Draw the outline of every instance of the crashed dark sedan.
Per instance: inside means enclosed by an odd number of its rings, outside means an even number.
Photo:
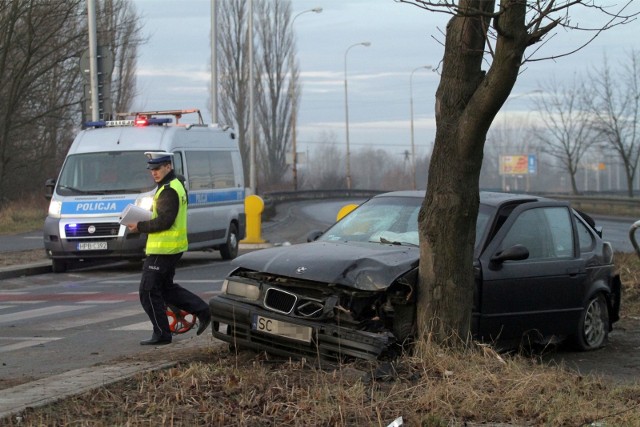
[[[309,243],[261,250],[242,255],[232,262],[236,267],[224,281],[222,292],[210,300],[214,336],[238,348],[262,350],[276,355],[325,359],[342,359],[346,357],[373,359],[392,356],[410,340],[415,330],[416,290],[419,257],[418,214],[425,192],[404,191],[381,194],[368,200]],[[610,244],[602,240],[602,233],[590,217],[571,208],[570,203],[533,196],[481,191],[474,256],[475,287],[471,329],[476,339],[493,343],[523,340],[544,342],[569,338],[580,350],[592,350],[604,346],[613,323],[619,318],[620,281],[613,264],[613,251]]]

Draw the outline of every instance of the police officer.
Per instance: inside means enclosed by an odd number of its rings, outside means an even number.
[[[188,247],[187,234],[187,196],[185,188],[172,169],[172,153],[162,152],[147,152],[148,161],[147,166],[158,186],[154,196],[151,220],[127,225],[131,232],[147,233],[146,254],[139,290],[140,301],[153,326],[153,333],[150,339],[141,341],[140,345],[162,345],[171,343],[172,337],[166,312],[167,304],[175,306],[196,316],[198,320],[197,336],[201,334],[209,325],[211,318],[207,303],[199,297],[173,282],[176,264]]]

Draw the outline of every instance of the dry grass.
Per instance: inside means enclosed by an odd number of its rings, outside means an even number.
[[[619,272],[623,286],[621,312],[622,316],[635,317],[640,317],[640,258],[634,253],[615,253],[615,262]]]
[[[386,426],[400,416],[407,426],[438,426],[488,424],[567,426],[597,425],[618,426],[640,426],[640,386],[616,386],[594,377],[581,376],[519,356],[501,356],[482,346],[459,354],[432,347],[419,358],[404,358],[391,365],[356,363],[321,369],[299,362],[270,360],[266,356],[245,352],[234,355],[225,349],[201,350],[195,357],[199,360],[167,370],[141,374],[128,380],[39,409],[29,410],[4,422],[8,426],[72,425],[77,426],[147,426],[168,425],[191,426]]]
[[[13,234],[42,229],[48,208],[48,202],[42,195],[36,196],[32,195],[19,202],[11,202],[5,205],[0,205],[0,234]]]

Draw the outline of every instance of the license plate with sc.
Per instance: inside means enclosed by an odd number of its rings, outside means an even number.
[[[312,335],[312,328],[306,326],[298,325],[269,318],[257,315],[253,315],[252,329],[261,332],[303,342],[310,343]]]

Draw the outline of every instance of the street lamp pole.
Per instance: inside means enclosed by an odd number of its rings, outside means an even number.
[[[411,127],[411,147],[412,169],[412,186],[413,190],[417,190],[416,175],[416,158],[415,154],[414,131],[414,121],[413,98],[413,87],[412,82],[413,76],[415,72],[421,69],[431,69],[433,66],[427,65],[418,67],[413,70],[410,75],[410,105]]]
[[[361,46],[368,47],[372,44],[368,41],[354,44],[348,47],[345,52],[344,57],[344,80],[345,102],[345,114],[346,136],[346,173],[347,189],[351,189],[352,185],[351,181],[350,158],[349,124],[348,96],[347,69],[347,55],[350,49],[356,46]]]
[[[298,187],[297,178],[297,151],[296,134],[297,104],[295,94],[295,85],[294,54],[293,49],[290,53],[290,88],[291,110],[291,115],[290,122],[291,120],[292,143],[292,165],[293,187],[294,191],[297,191]],[[302,14],[311,12],[316,13],[321,13],[324,9],[320,7],[315,8],[303,11],[294,16],[291,22],[292,34],[293,32],[293,27],[296,19]]]

